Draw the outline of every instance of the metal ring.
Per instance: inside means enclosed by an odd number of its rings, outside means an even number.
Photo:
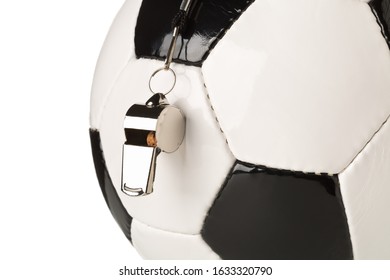
[[[165,96],[169,94],[174,88],[176,84],[176,73],[170,68],[163,67],[158,69],[151,75],[151,76],[149,80],[149,88],[152,93],[155,94],[159,93],[164,95]],[[173,84],[169,91],[168,91],[164,93],[154,91],[151,84],[153,77],[157,74],[161,72],[162,71],[170,71],[173,75],[174,81],[173,79]]]

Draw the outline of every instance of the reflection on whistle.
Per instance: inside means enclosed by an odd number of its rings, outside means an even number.
[[[156,164],[157,157],[161,151],[157,148],[143,147],[139,146],[129,145],[123,145],[123,157],[122,188],[123,192],[130,196],[141,196],[149,194],[153,192],[153,185],[155,176]]]
[[[130,196],[142,196],[147,195],[153,192],[153,186],[155,175],[157,157],[161,151],[157,146],[157,141],[155,131],[160,113],[165,108],[161,107],[153,107],[149,108],[144,105],[136,104],[129,108],[124,121],[124,129],[126,140],[123,146],[122,155],[122,177],[121,188],[124,193]]]

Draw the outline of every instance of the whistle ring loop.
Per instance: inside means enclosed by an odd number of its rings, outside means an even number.
[[[176,80],[177,80],[176,74],[173,69],[165,67],[163,67],[158,69],[154,72],[153,72],[149,80],[149,88],[152,93],[155,94],[159,93],[164,95],[165,96],[169,94],[174,88],[176,84]],[[156,90],[152,85],[153,77],[154,79],[156,75],[162,72],[163,71],[169,71],[171,74],[173,78],[172,85],[167,91],[163,92]]]

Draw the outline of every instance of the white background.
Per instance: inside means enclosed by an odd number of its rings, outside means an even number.
[[[33,279],[87,279],[109,279],[120,265],[129,264],[131,259],[140,259],[115,222],[106,205],[95,175],[89,139],[89,97],[95,65],[102,45],[109,28],[123,1],[119,0],[80,0],[54,1],[36,0],[0,1],[0,165],[0,279],[27,279],[28,274]]]
[[[95,176],[89,140],[89,98],[94,69],[100,49],[112,21],[123,2],[122,0],[82,0],[54,1],[36,0],[2,1],[0,1],[0,178],[0,279],[117,279],[118,269],[126,265],[144,265],[115,222],[106,205]],[[336,263],[306,263],[288,262],[278,263],[272,262],[275,266],[282,265],[281,269],[274,269],[277,279],[312,279],[310,273],[303,277],[301,268],[311,269],[312,273],[319,272],[316,279],[326,279],[339,273],[344,264]],[[344,271],[344,280],[350,277],[349,271],[361,276],[353,279],[377,275],[377,279],[389,279],[383,272],[389,263],[355,263],[348,263],[349,270]],[[206,265],[201,263],[184,263],[188,267]],[[365,265],[367,273],[360,272]],[[155,262],[146,265],[161,265]],[[376,266],[383,270],[379,273]]]

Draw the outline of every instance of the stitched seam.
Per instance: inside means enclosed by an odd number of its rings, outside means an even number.
[[[214,254],[218,256],[221,260],[222,259],[209,245],[204,239],[201,233],[195,234],[189,234],[165,230],[151,226],[138,220],[133,218],[132,223],[141,224],[139,225],[143,226],[153,229],[151,230],[156,230],[160,231],[164,233],[170,234],[181,235],[185,237],[198,237],[205,243],[203,244],[205,249],[208,249],[209,252]],[[135,242],[134,246],[137,250],[137,242]],[[137,228],[136,224],[135,226],[131,228]],[[130,234],[131,236],[131,231]]]
[[[112,94],[115,87],[118,81],[127,67],[129,63],[136,59],[131,54],[127,61],[123,67],[118,73],[110,87],[108,91],[108,93],[105,97],[98,115],[99,116],[96,122],[96,127],[99,128],[101,127],[101,124],[103,117],[105,111],[110,99],[112,98]]]
[[[135,58],[134,51],[132,54],[131,50],[135,47],[131,48],[130,46],[128,54],[127,52],[127,61],[115,77],[113,82],[110,86],[106,96],[104,97],[102,105],[99,106],[97,112],[96,124],[94,127],[98,129],[100,128],[106,106],[114,88],[119,78],[120,77],[130,61]],[[127,1],[125,1],[122,5],[111,26],[110,29],[109,33],[113,32],[110,30],[114,27],[119,28],[115,25],[117,24],[121,25],[121,21],[118,22],[118,18],[119,18],[125,14],[127,10]],[[109,38],[109,34],[105,40],[104,45],[107,44],[107,39]],[[89,115],[92,116],[92,114]],[[134,33],[133,36],[135,35]],[[102,54],[101,52],[100,55]]]
[[[231,21],[229,25],[224,28],[222,28],[213,41],[210,45],[206,52],[205,52],[200,60],[194,61],[189,61],[178,58],[173,58],[173,62],[190,66],[201,67],[206,60],[210,54],[220,41],[245,12],[255,1],[256,0],[252,0],[248,1],[247,6],[243,9],[241,11],[233,21]],[[136,55],[137,59],[141,58],[154,59],[165,61],[165,56],[153,55]]]
[[[215,39],[211,44],[209,48],[205,54],[203,56],[201,60],[202,64],[207,58],[219,42],[226,34],[239,19],[243,14],[255,1],[256,0],[250,0],[245,8],[241,10],[241,12],[234,21],[232,21],[230,25],[220,31],[218,35],[217,35]]]
[[[180,235],[191,236],[199,236],[202,234],[198,233],[194,233],[196,234],[190,233],[192,234],[187,233],[172,231],[163,229],[158,227],[152,226],[133,217],[132,225],[134,221],[142,225],[150,228],[156,230],[161,231],[167,233],[171,233]]]
[[[200,75],[202,80],[204,89],[205,89],[205,93],[208,105],[209,105],[210,109],[211,109],[218,127],[223,136],[228,147],[230,152],[232,153],[232,151],[230,148],[228,140],[226,135],[222,128],[218,118],[215,110],[212,104],[210,97],[209,92],[207,88],[202,70],[201,68],[200,73]]]
[[[217,125],[221,132],[229,149],[230,153],[231,152],[238,162],[244,162],[237,158],[233,153],[226,135],[224,131],[221,126],[221,125],[211,101],[208,89],[207,88],[202,70],[200,72],[204,88],[206,93],[205,93],[207,98],[206,98],[215,118],[215,120],[217,123]],[[265,168],[267,169],[271,169],[285,171],[295,172],[304,174],[309,175],[319,175],[317,176],[324,175],[332,176],[337,175],[333,173],[321,172],[308,172],[297,170],[289,170],[274,168],[263,165],[257,165],[255,166],[260,166]]]
[[[387,32],[385,28],[385,26],[382,22],[381,18],[380,17],[375,9],[375,7],[371,4],[367,3],[367,4],[370,8],[376,19],[377,23],[380,27],[382,35],[384,38],[389,48],[390,48],[390,41],[388,35],[387,37]]]
[[[339,176],[340,175],[348,169],[357,159],[364,151],[369,144],[374,141],[375,138],[385,125],[389,122],[390,116],[389,114],[388,117],[386,119],[380,126],[368,141],[363,147],[350,162],[346,167],[339,172]]]

